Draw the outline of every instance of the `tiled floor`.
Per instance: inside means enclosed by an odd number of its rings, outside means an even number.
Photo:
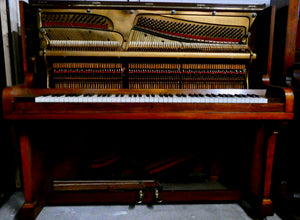
[[[181,205],[156,205],[152,206],[140,205],[133,206],[124,205],[102,206],[50,206],[43,209],[37,218],[37,220],[195,220],[251,220],[251,219],[238,204],[183,204]],[[0,209],[0,220],[17,220],[19,216],[17,216],[18,211],[21,207],[24,201],[23,193],[17,191]],[[277,215],[267,218],[267,220],[281,220]]]

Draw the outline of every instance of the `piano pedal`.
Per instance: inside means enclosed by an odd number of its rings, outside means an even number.
[[[156,203],[162,203],[163,202],[161,198],[161,196],[158,189],[156,187],[154,190],[154,194],[155,198],[154,198]]]
[[[163,199],[162,201],[160,193],[158,189],[159,188],[154,188],[154,195],[153,199],[154,198],[152,202],[155,203],[159,203],[159,204],[163,202]],[[142,204],[144,200],[145,195],[144,194],[143,190],[140,189],[138,192],[137,199],[136,203],[138,204]]]
[[[141,190],[139,190],[138,195],[137,204],[142,204],[143,203],[144,195],[143,191]]]

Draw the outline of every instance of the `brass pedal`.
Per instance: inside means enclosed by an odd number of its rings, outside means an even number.
[[[144,194],[142,190],[139,190],[138,195],[138,197],[137,204],[141,204],[142,203],[144,198]]]
[[[163,200],[162,200],[158,189],[156,187],[154,193],[155,197],[155,201],[158,203],[162,203]]]

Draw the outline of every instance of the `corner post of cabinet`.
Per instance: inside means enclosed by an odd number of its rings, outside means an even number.
[[[252,157],[250,179],[250,190],[252,197],[251,201],[253,208],[258,210],[261,216],[268,216],[274,214],[273,205],[271,198],[271,186],[273,167],[275,148],[276,144],[276,140],[278,133],[278,126],[273,123],[262,123],[258,129],[257,132],[254,145]]]
[[[38,202],[34,196],[34,191],[35,193],[36,189],[34,189],[34,181],[33,174],[34,176],[33,165],[33,151],[30,138],[29,131],[26,129],[21,129],[20,134],[20,147],[22,164],[23,176],[23,180],[24,192],[25,202],[22,207],[22,219],[35,219],[42,207],[38,205]]]
[[[22,130],[20,134],[20,143],[21,155],[23,171],[23,179],[24,189],[25,203],[32,203],[33,201],[33,183],[32,156],[32,150],[29,135],[26,131]]]
[[[278,131],[275,126],[275,128],[269,128],[268,132],[267,141],[266,153],[264,154],[266,155],[265,164],[264,183],[263,188],[263,196],[262,207],[261,212],[263,216],[269,215],[273,215],[274,214],[273,205],[271,198],[271,184],[273,168],[274,157],[275,151],[276,141],[278,133]]]

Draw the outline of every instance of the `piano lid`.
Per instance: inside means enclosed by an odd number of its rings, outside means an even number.
[[[198,0],[138,0],[80,0],[27,0],[31,4],[35,6],[51,8],[52,7],[62,6],[63,7],[89,7],[93,8],[98,7],[120,7],[125,8],[159,8],[186,9],[209,10],[248,11],[257,11],[262,10],[271,5],[269,0],[253,0],[249,1],[231,0],[214,0],[210,1]]]

